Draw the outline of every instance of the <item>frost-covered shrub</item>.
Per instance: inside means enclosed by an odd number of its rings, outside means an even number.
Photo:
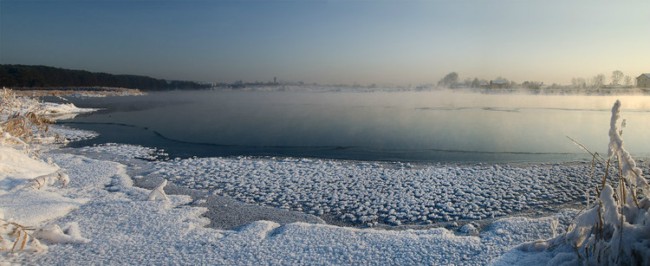
[[[33,236],[34,229],[14,222],[5,221],[4,219],[0,219],[0,252],[14,252],[27,250],[35,252],[43,252],[47,251],[47,246],[43,245],[38,239]]]
[[[38,190],[46,187],[55,183],[59,183],[62,187],[66,187],[70,181],[69,176],[61,170],[56,171],[56,172],[44,175],[39,176],[33,179],[28,183],[27,187]]]
[[[634,160],[623,146],[622,132],[618,123],[621,105],[618,100],[613,106],[609,132],[610,140],[608,148],[608,158],[603,158],[607,169],[599,184],[594,185],[597,196],[595,202],[590,202],[586,211],[579,215],[565,233],[549,240],[541,242],[530,243],[519,246],[520,251],[548,252],[554,255],[549,264],[560,264],[564,263],[590,265],[650,265],[650,187],[643,175],[641,169],[637,167]],[[607,177],[612,171],[615,178]]]
[[[81,236],[81,231],[80,231],[78,223],[74,222],[67,224],[62,228],[55,224],[48,225],[37,230],[34,235],[39,238],[50,243],[87,243],[91,241]]]
[[[4,87],[0,92],[0,143],[9,144],[16,144],[26,146],[31,143],[38,142],[43,139],[48,131],[49,127],[53,122],[42,115],[44,111],[41,104],[33,98],[23,97],[16,96],[14,92]]]

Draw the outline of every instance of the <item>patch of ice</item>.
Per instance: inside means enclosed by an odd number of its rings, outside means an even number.
[[[168,159],[168,155],[163,150],[135,145],[130,145],[110,143],[76,149],[77,153],[92,155],[104,159],[116,161],[127,161],[133,159],[140,159],[149,161],[162,160]]]
[[[46,116],[51,118],[55,120],[72,119],[77,115],[83,113],[93,112],[99,109],[87,108],[80,108],[71,103],[64,104],[47,102],[42,102],[37,108],[37,114]]]
[[[435,165],[419,167],[411,167],[401,164],[361,163],[328,160],[280,159],[243,158],[194,158],[156,162],[154,170],[148,175],[166,179],[175,184],[191,188],[212,190],[221,195],[226,195],[247,203],[254,203],[300,211],[321,216],[325,215],[351,223],[371,225],[378,223],[393,225],[408,224],[427,224],[435,222],[463,220],[478,220],[504,216],[519,212],[530,211],[555,205],[583,200],[583,195],[574,191],[585,191],[590,185],[589,164],[512,166],[470,165],[461,167],[454,165]]]
[[[95,138],[98,136],[98,133],[91,131],[72,129],[68,127],[54,124],[56,125],[50,126],[49,131],[51,133],[72,142],[77,141]]]

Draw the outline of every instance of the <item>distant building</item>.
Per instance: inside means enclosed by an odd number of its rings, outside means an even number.
[[[490,83],[489,87],[494,89],[495,88],[508,88],[510,84],[509,83],[507,80],[503,79],[497,79],[495,80],[491,80]]]
[[[637,87],[650,88],[650,73],[645,73],[636,78],[637,82]]]

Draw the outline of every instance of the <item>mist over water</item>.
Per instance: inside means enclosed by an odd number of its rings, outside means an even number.
[[[623,136],[631,153],[638,156],[646,156],[650,151],[650,141],[645,131],[650,125],[650,96],[562,96],[507,94],[486,94],[450,91],[400,92],[317,92],[249,91],[184,91],[155,93],[134,97],[115,97],[74,100],[78,106],[108,108],[104,111],[73,119],[71,126],[97,130],[102,136],[91,143],[114,142],[129,143],[160,147],[182,156],[236,156],[240,155],[314,157],[367,160],[439,161],[567,161],[588,157],[565,136],[578,140],[593,151],[604,153],[607,149],[610,109],[616,98],[623,102],[622,117],[628,121]]]

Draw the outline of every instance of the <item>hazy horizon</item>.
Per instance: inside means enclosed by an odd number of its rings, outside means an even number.
[[[529,81],[568,84],[573,77],[589,78],[604,73],[608,80],[613,70],[620,70],[633,78],[648,71],[650,35],[646,34],[650,19],[650,2],[561,1],[383,1],[377,2],[355,1],[90,1],[4,1],[0,2],[0,63],[42,65],[109,73],[145,75],[160,78],[211,82],[254,81],[268,81],[276,77],[280,80],[324,83],[397,84],[417,84],[434,83],[451,71],[458,72],[461,78],[493,79],[500,76],[518,82]]]

